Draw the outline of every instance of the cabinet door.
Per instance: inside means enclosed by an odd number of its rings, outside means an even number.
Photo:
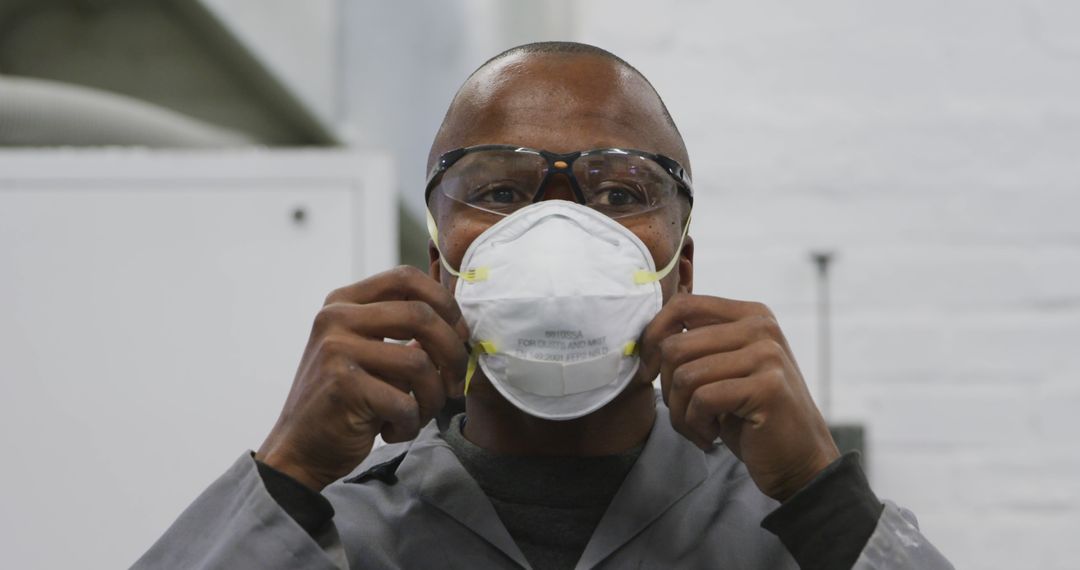
[[[5,566],[24,568],[125,567],[131,564],[209,482],[246,450],[257,447],[275,419],[287,393],[314,316],[329,291],[356,279],[356,202],[365,198],[353,182],[279,176],[246,180],[241,176],[197,180],[157,175],[149,179],[94,178],[88,173],[83,179],[6,181],[0,188],[0,444],[2,454],[0,530],[5,537]]]

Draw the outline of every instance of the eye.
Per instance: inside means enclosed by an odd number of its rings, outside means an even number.
[[[515,193],[512,188],[503,187],[499,187],[488,192],[488,196],[491,201],[499,203],[512,203],[515,197]]]
[[[634,202],[635,198],[631,195],[629,191],[624,188],[613,188],[607,192],[607,202],[613,206],[623,206]]]
[[[630,207],[644,205],[647,201],[643,191],[638,189],[617,181],[608,181],[598,188],[593,198],[593,203],[604,206],[615,207]]]
[[[473,204],[504,205],[510,205],[529,201],[529,196],[517,186],[507,181],[496,181],[474,189],[469,193],[468,202]]]

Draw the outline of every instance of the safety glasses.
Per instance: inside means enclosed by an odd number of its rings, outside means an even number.
[[[429,199],[432,192],[439,191],[450,200],[503,217],[543,199],[553,175],[565,175],[577,202],[615,218],[637,215],[660,208],[676,200],[679,192],[684,192],[692,206],[693,194],[690,178],[678,162],[665,156],[638,150],[610,148],[581,151],[565,154],[508,145],[481,145],[452,150],[442,155],[430,173],[425,190],[425,200]]]

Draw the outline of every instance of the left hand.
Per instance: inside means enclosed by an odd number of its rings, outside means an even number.
[[[642,333],[640,378],[652,379],[660,373],[663,397],[670,410],[671,423],[677,431],[704,450],[710,449],[718,436],[745,465],[760,491],[779,501],[789,498],[840,455],[822,416],[811,397],[789,347],[772,312],[763,304],[681,293],[674,295]]]

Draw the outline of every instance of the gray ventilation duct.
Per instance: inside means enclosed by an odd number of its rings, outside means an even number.
[[[168,109],[126,96],[61,82],[0,75],[0,146],[108,146],[115,145],[172,148],[194,148],[250,146],[257,143],[245,135],[202,122]]]

